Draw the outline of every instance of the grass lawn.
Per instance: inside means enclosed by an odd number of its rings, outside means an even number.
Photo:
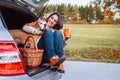
[[[72,37],[69,41],[68,45],[64,48],[65,52],[65,54],[67,57],[67,59],[74,60],[80,60],[95,61],[112,62],[120,62],[120,25],[107,25],[95,24],[97,25],[89,24],[85,25],[81,24],[83,25],[77,24],[65,24],[63,28],[68,27],[72,30]]]

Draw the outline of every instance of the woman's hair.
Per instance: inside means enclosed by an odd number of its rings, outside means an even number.
[[[55,29],[59,30],[63,28],[63,22],[61,14],[59,12],[55,12],[53,13],[47,17],[46,22],[48,22],[48,20],[51,16],[56,15],[58,16],[58,20],[55,26],[53,26],[53,29]]]

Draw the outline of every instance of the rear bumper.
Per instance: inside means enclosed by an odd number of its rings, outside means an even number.
[[[10,76],[0,76],[0,80],[60,80],[60,79],[62,76],[62,74],[56,71],[46,70],[33,76],[30,76],[26,74],[24,75]]]
[[[25,75],[21,75],[13,76],[0,76],[0,80],[32,80],[26,73]]]
[[[62,73],[60,73],[56,71],[52,71],[48,69],[48,70],[45,71],[35,75],[30,78],[33,80],[60,80],[61,76],[62,78]]]

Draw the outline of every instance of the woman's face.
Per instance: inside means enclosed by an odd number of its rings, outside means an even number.
[[[53,25],[54,27],[57,23],[58,21],[58,16],[55,14],[50,17],[49,18],[47,24],[47,25],[49,28],[53,28]]]

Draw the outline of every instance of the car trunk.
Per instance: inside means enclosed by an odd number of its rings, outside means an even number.
[[[8,28],[9,29],[21,29],[24,24],[30,22],[35,21],[37,18],[37,16],[36,16],[29,10],[23,6],[22,6],[15,4],[14,3],[9,1],[9,2],[5,0],[6,1],[2,0],[4,1],[0,1],[0,10],[2,14]]]
[[[8,29],[10,30],[13,29],[21,29],[24,24],[30,22],[34,21],[38,19],[38,17],[34,15],[31,11],[24,7],[17,4],[13,4],[15,3],[7,0],[1,0],[0,3],[0,12],[2,13],[3,17]],[[49,67],[49,65],[47,64],[40,64],[42,65],[36,68],[28,68],[26,65],[26,68],[28,75],[32,76],[36,74],[44,71],[48,69]]]

